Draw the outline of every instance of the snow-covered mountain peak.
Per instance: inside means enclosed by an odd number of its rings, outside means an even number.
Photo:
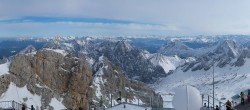
[[[160,53],[168,56],[177,55],[180,57],[185,57],[183,58],[187,57],[194,56],[194,52],[192,52],[193,50],[194,49],[190,48],[181,42],[179,41],[173,41],[175,42],[170,42],[168,43],[164,46],[159,49],[158,53]]]
[[[88,37],[84,37],[80,40],[86,43],[88,43],[94,40],[95,40],[95,38],[87,36]]]
[[[171,42],[166,46],[169,48],[173,48],[183,50],[188,50],[192,49],[188,47],[184,44],[178,41],[173,41],[175,42]]]
[[[185,60],[184,60],[180,58],[176,55],[172,56],[166,56],[159,53],[155,53],[157,54],[152,54],[151,58],[150,56],[150,60],[154,65],[158,65],[160,66],[164,69],[165,73],[168,73],[172,70],[174,70],[179,66],[183,64],[184,64]]]
[[[217,54],[222,54],[227,56],[230,57],[234,58],[238,56],[242,50],[243,49],[239,46],[238,46],[234,40],[225,40],[225,41],[219,44],[217,48],[216,48],[214,52]]]
[[[129,50],[129,51],[133,48],[131,44],[127,41],[125,40],[120,40],[122,41],[118,41],[116,46],[121,49],[124,50]]]
[[[34,46],[30,45],[26,47],[26,48],[21,51],[20,50],[20,54],[27,54],[31,53],[36,52],[36,48]]]

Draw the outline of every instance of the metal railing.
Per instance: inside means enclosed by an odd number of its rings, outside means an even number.
[[[5,109],[15,109],[20,110],[22,108],[22,104],[20,104],[14,101],[0,101],[0,108]]]
[[[17,110],[21,110],[23,105],[17,102],[13,101],[0,101],[0,109],[10,109]],[[27,110],[30,110],[30,108],[26,107]]]

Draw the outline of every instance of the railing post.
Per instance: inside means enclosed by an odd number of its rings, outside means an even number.
[[[219,102],[219,106],[220,110],[221,110],[221,106],[222,102]]]
[[[15,109],[14,106],[14,99],[12,102],[12,108]]]
[[[209,98],[209,94],[208,97],[208,108],[209,106],[209,102],[210,104]]]
[[[203,106],[204,94],[202,94],[202,106]]]

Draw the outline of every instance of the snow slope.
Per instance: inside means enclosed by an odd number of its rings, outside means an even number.
[[[235,95],[235,94],[239,94],[241,91],[245,91],[246,89],[250,89],[250,73],[249,69],[250,65],[250,59],[246,59],[246,63],[241,67],[238,67],[226,65],[226,66],[222,68],[216,67],[214,68],[215,88],[215,98],[217,99],[221,99],[226,98],[226,99],[220,101],[224,102],[228,99],[231,100],[231,97]],[[207,71],[203,70],[192,71],[190,70],[186,72],[183,72],[179,67],[175,72],[167,77],[163,78],[152,87],[154,87],[156,91],[160,92],[162,94],[174,93],[173,91],[177,88],[186,85],[190,85],[195,87],[203,93],[212,95],[212,91],[213,77],[212,78],[213,70],[212,68]],[[165,101],[166,100],[171,100],[170,97],[163,97]]]
[[[32,104],[34,107],[35,108],[40,108],[41,106],[41,96],[37,95],[38,94],[33,94],[29,92],[26,86],[22,87],[21,88],[16,86],[15,84],[11,82],[7,91],[0,96],[0,101],[13,101],[13,100],[21,104],[24,103],[28,106],[26,107],[31,107]],[[50,107],[51,106],[56,110],[66,109],[66,107],[62,104],[63,103],[54,98],[53,97],[50,103]]]
[[[46,50],[51,51],[53,51],[63,55],[64,56],[66,56],[68,54],[65,50],[59,49],[52,49],[46,48]]]
[[[171,70],[175,70],[176,68],[177,67],[183,64],[184,64],[185,61],[177,56],[176,55],[172,56],[167,56],[157,53],[158,54],[153,54],[150,59],[150,60],[154,65],[158,65],[162,67],[164,69],[165,73],[167,73]]]
[[[40,107],[41,105],[41,96],[39,96],[35,94],[30,93],[27,88],[26,86],[25,86],[21,88],[17,87],[14,83],[11,82],[7,91],[0,96],[0,101],[11,101],[13,100],[21,104],[24,103],[29,107],[31,107],[32,104],[36,109],[36,107]],[[27,101],[24,101],[24,99],[27,99]]]
[[[5,74],[9,74],[9,68],[10,62],[8,60],[6,63],[2,64],[0,64],[0,76]]]
[[[52,98],[50,104],[48,104],[54,108],[54,110],[59,110],[66,109],[66,107],[62,104],[63,103],[59,101],[55,98]]]
[[[96,89],[95,93],[98,99],[100,99],[102,95],[101,90],[101,85],[105,85],[104,84],[106,81],[101,78],[103,77],[101,77],[104,73],[103,74],[103,69],[109,68],[107,66],[105,67],[103,66],[100,68],[99,69],[96,73],[93,79],[93,84],[96,88]],[[99,56],[99,62],[98,63],[104,64],[103,61],[104,60],[102,55],[100,58]]]

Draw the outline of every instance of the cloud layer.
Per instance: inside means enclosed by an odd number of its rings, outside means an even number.
[[[0,36],[32,35],[36,35],[44,34],[40,31],[51,31],[46,29],[53,27],[55,32],[47,32],[53,34],[59,33],[72,34],[81,34],[85,33],[96,34],[148,34],[173,35],[186,35],[209,34],[250,34],[250,12],[249,14],[250,0],[244,0],[239,1],[231,0],[211,0],[207,1],[193,0],[159,0],[155,1],[151,0],[52,0],[8,0],[0,0]],[[36,20],[32,19],[30,20],[15,22],[5,22],[8,21],[17,21],[30,16],[40,17],[42,19]],[[60,20],[50,21],[45,21],[47,18],[55,19],[64,18]],[[75,19],[82,19],[84,18],[92,19],[92,21],[86,21],[82,20],[78,21]],[[98,22],[92,22],[97,19]],[[68,33],[64,33],[66,29]],[[41,22],[43,18],[44,22]],[[34,34],[30,34],[31,31]]]

